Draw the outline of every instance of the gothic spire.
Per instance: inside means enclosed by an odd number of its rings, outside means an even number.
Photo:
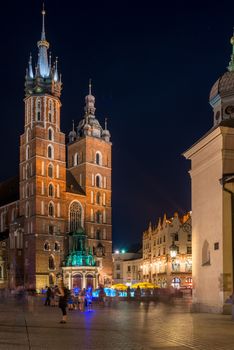
[[[47,51],[49,47],[49,43],[46,39],[45,32],[45,15],[46,13],[44,8],[44,4],[43,3],[42,18],[42,27],[41,40],[37,43],[39,51],[38,63],[39,71],[41,77],[45,78],[49,76],[49,69],[48,56]]]
[[[233,35],[230,40],[231,46],[232,44],[232,48],[231,61],[229,62],[229,66],[227,67],[230,72],[234,71],[234,27],[233,30]]]
[[[32,56],[30,52],[29,63],[28,74],[31,79],[35,78],[34,77],[32,65]]]

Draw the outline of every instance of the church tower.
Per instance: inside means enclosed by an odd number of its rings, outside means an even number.
[[[234,290],[234,35],[231,39],[232,53],[228,69],[214,84],[210,93],[210,103],[213,109],[214,121],[212,129],[184,153],[185,158],[191,160],[191,168],[190,172],[192,192],[192,230],[193,298],[194,309],[198,311],[219,312],[226,311],[227,306],[225,302]]]
[[[85,113],[78,125],[76,132],[74,128],[69,134],[68,155],[68,168],[82,188],[86,195],[85,224],[85,230],[88,236],[88,244],[100,265],[100,283],[107,284],[111,282],[112,270],[112,234],[111,201],[111,173],[112,167],[110,134],[107,128],[107,120],[105,120],[105,127],[103,129],[95,115],[95,98],[92,94],[91,80],[89,83],[89,92],[85,99]]]
[[[30,54],[29,65],[26,73],[25,84],[25,116],[24,131],[20,139],[20,216],[25,218],[21,224],[24,234],[24,285],[30,287],[41,288],[53,281],[60,268],[63,248],[63,232],[65,232],[65,221],[62,215],[65,209],[66,174],[65,143],[65,136],[60,130],[60,110],[61,106],[60,97],[62,86],[61,78],[58,74],[58,63],[57,58],[52,66],[51,53],[48,58],[49,43],[46,39],[45,30],[45,12],[43,8],[42,15],[42,29],[41,38],[38,42],[38,57],[35,69],[33,69],[32,58]]]

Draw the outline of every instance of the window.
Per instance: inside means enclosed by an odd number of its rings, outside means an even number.
[[[50,203],[48,208],[49,216],[53,217],[54,215],[54,207],[53,203]]]
[[[187,236],[187,241],[191,242],[189,241],[191,241],[191,236],[193,235],[189,234]]]
[[[49,258],[49,268],[50,270],[54,270],[55,268],[54,256],[53,258],[52,254]]]
[[[191,246],[187,246],[187,254],[192,254],[192,247]]]
[[[98,192],[96,195],[96,202],[99,206],[101,203],[101,194]]]
[[[29,202],[27,202],[26,205],[26,217],[29,217],[30,215],[30,209]]]
[[[101,177],[102,176],[98,175],[96,177],[96,187],[99,187],[100,189],[101,185]]]
[[[3,267],[4,266],[0,265],[0,279],[3,279]]]
[[[118,272],[116,276],[118,276],[115,278],[120,279],[121,278],[119,273]]]
[[[202,266],[210,265],[211,264],[210,259],[210,251],[209,244],[207,240],[205,240],[203,244],[202,251]]]
[[[117,264],[116,266],[116,270],[120,270],[120,264]]]
[[[179,241],[179,238],[178,233],[175,233],[174,235],[174,239],[175,241]]]
[[[102,165],[102,156],[100,152],[96,152],[95,160],[96,164],[101,165]]]
[[[52,145],[49,145],[48,148],[48,155],[47,153],[48,157],[48,158],[53,159],[53,149]]]
[[[44,246],[44,250],[47,251],[50,249],[50,246],[48,242],[45,242]]]
[[[37,121],[40,121],[41,119],[41,103],[40,99],[37,99],[36,110],[36,117]]]
[[[55,196],[54,195],[54,188],[52,184],[50,184],[48,190],[48,195],[51,197]]]
[[[163,237],[163,241],[165,244],[165,234]]]
[[[214,250],[219,250],[219,242],[215,242],[214,245]]]
[[[51,163],[48,167],[48,176],[52,178],[53,176],[53,166]]]
[[[53,130],[54,129],[50,128],[48,130],[48,139],[52,141],[53,141],[54,137],[53,136]]]
[[[26,143],[30,142],[29,141],[30,135],[30,130],[28,127],[26,135]]]
[[[103,240],[106,240],[107,239],[106,230],[104,227],[103,232]]]
[[[82,223],[82,208],[81,204],[77,201],[74,201],[70,206],[69,216],[70,222],[70,231],[76,231],[78,228],[83,226]]]
[[[97,230],[96,233],[96,239],[99,240],[101,239],[100,235],[101,236],[100,230]]]
[[[127,270],[129,272],[131,272],[131,266],[128,265]]]
[[[98,211],[96,213],[96,221],[97,223],[101,223],[101,213],[102,212]]]
[[[54,250],[56,251],[60,251],[60,244],[57,242],[55,242]]]
[[[49,122],[53,122],[53,104],[51,100],[49,100],[48,111],[48,118]]]
[[[165,246],[163,249],[163,255],[165,255],[166,251]]]
[[[54,226],[50,225],[48,227],[48,231],[50,235],[53,235],[54,231]]]

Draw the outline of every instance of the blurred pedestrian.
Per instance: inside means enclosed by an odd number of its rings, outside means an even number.
[[[62,320],[59,322],[65,324],[67,320],[67,313],[66,309],[67,307],[68,291],[67,289],[64,285],[63,281],[61,281],[57,289],[57,294],[59,297],[59,308],[61,309],[62,313]]]
[[[44,306],[45,305],[46,306],[50,306],[51,300],[51,296],[52,292],[50,287],[46,286],[47,290],[46,291],[46,298]]]

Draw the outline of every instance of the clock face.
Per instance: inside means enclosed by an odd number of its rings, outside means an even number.
[[[188,232],[190,232],[191,228],[191,225],[189,223],[185,223],[183,226],[183,231]]]
[[[229,105],[229,106],[226,107],[225,112],[226,114],[230,115],[234,113],[234,106]]]

